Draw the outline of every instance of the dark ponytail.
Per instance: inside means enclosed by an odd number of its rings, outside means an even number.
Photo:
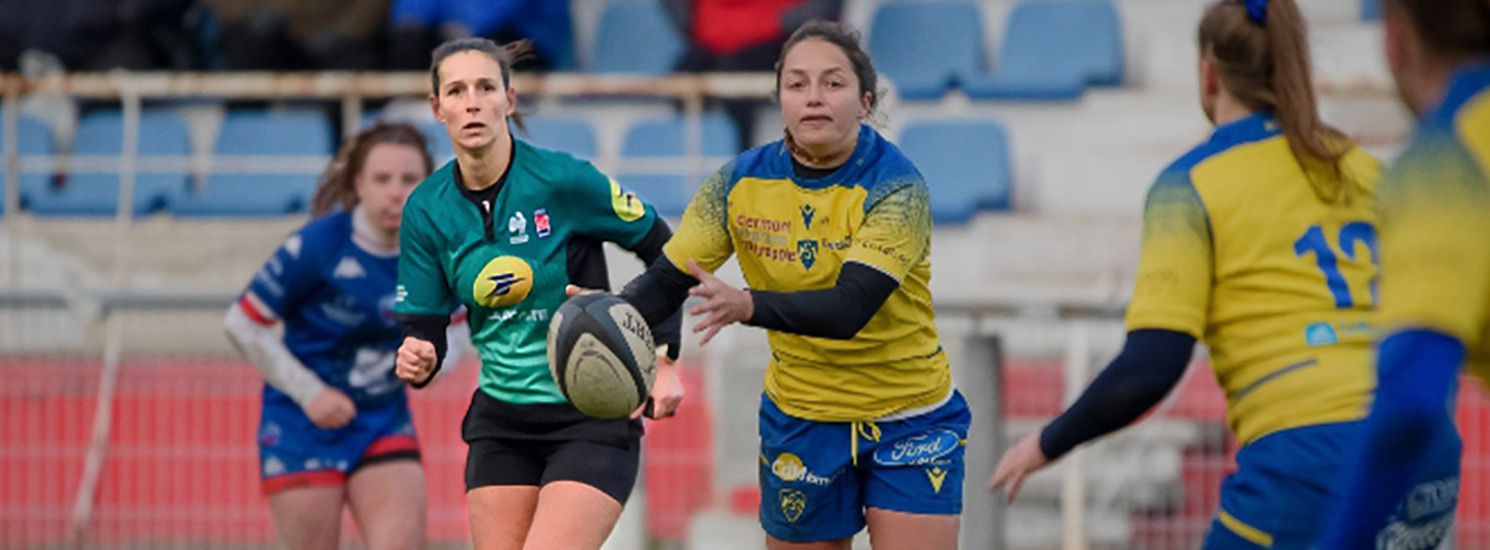
[[[1294,0],[1222,0],[1208,9],[1201,23],[1198,36],[1201,55],[1214,64],[1226,89],[1250,111],[1275,111],[1293,154],[1304,170],[1317,196],[1327,204],[1345,203],[1351,199],[1352,189],[1342,173],[1341,160],[1353,143],[1343,134],[1320,120],[1313,82],[1306,23]]]

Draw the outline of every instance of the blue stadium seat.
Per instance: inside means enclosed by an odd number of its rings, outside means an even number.
[[[622,156],[629,158],[672,158],[683,159],[685,154],[685,120],[680,115],[666,118],[645,120],[637,123],[628,129],[622,144]],[[691,178],[679,175],[661,174],[626,174],[617,174],[616,179],[627,189],[635,192],[643,200],[668,217],[680,216],[691,198],[693,192],[702,182],[702,177]],[[738,132],[733,120],[719,113],[704,114],[702,121],[703,136],[702,153],[707,157],[731,157],[739,151]],[[710,165],[707,169],[711,171],[718,167]]]
[[[120,194],[120,178],[117,170],[87,171],[74,170],[59,189],[46,188],[36,190],[28,195],[28,209],[38,216],[116,216]],[[148,111],[140,114],[138,152],[139,157],[187,157],[190,153],[190,139],[186,122],[174,113]],[[79,122],[74,140],[73,155],[119,158],[123,147],[123,116],[118,110],[87,114]],[[134,183],[132,207],[134,215],[146,215],[160,209],[169,198],[185,192],[188,182],[188,174],[183,165],[182,169],[172,170],[137,169]]]
[[[563,151],[584,159],[594,159],[597,155],[596,137],[589,122],[580,118],[544,116],[531,116],[525,118],[526,133],[518,129],[514,129],[518,137],[540,147]]]
[[[598,26],[590,63],[590,73],[625,73],[661,76],[671,73],[685,48],[683,39],[657,0],[628,0],[609,4],[602,15]]]
[[[1369,22],[1379,21],[1382,16],[1382,9],[1381,0],[1361,0],[1361,12],[1362,20]]]
[[[433,158],[436,169],[453,160],[455,156],[453,143],[444,124],[437,121],[415,123],[425,137],[429,149]]]
[[[17,122],[19,140],[17,146],[18,153],[23,157],[52,155],[53,151],[53,138],[50,128],[39,119],[22,115]],[[24,170],[20,174],[19,194],[20,202],[24,207],[28,202],[28,195],[38,190],[44,190],[49,187],[50,173],[46,171]],[[2,162],[0,164],[0,215],[4,215],[4,205],[3,194],[8,183],[5,179]],[[4,132],[0,132],[0,151],[3,151],[5,140]],[[0,116],[0,128],[2,128],[6,117]]]
[[[877,68],[894,82],[900,96],[910,100],[937,100],[955,83],[980,74],[986,65],[985,41],[980,12],[975,4],[960,1],[930,2],[901,0],[880,5],[874,14],[868,46]]]
[[[204,188],[195,193],[181,196],[169,202],[171,213],[180,216],[278,216],[307,210],[321,167],[313,169],[306,167],[272,174],[215,173],[209,175]],[[236,156],[263,157],[260,166],[273,168],[278,157],[329,156],[332,152],[332,130],[328,120],[319,111],[231,111],[225,119],[214,148],[214,155],[226,157]]]
[[[938,223],[964,223],[973,217],[977,210],[1008,211],[1011,206],[1011,172],[1006,132],[1002,125],[987,121],[928,121],[909,124],[901,134],[898,143],[905,155],[913,161],[926,179],[931,195],[931,208],[934,221]]]
[[[1110,0],[1026,0],[1018,5],[1011,14],[993,73],[964,83],[965,91],[973,99],[1068,100],[1080,97],[1087,86],[1120,86],[1123,80],[1124,58],[1121,26],[1116,8]]]

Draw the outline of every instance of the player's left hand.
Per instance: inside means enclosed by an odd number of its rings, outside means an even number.
[[[996,490],[1008,484],[1007,495],[1008,502],[1012,503],[1018,493],[1025,478],[1030,474],[1048,465],[1049,461],[1040,448],[1039,441],[1041,430],[1035,430],[1023,438],[1012,448],[1003,455],[990,479],[990,490]]]
[[[712,274],[702,269],[690,258],[687,263],[690,273],[701,282],[689,290],[689,295],[703,298],[706,302],[690,309],[690,316],[709,315],[692,329],[694,333],[705,332],[700,341],[700,346],[707,344],[724,326],[749,320],[753,315],[754,309],[753,300],[748,291],[732,287]]]
[[[656,376],[651,393],[652,410],[648,417],[654,419],[662,419],[674,416],[685,395],[685,391],[674,362],[665,355],[657,357]]]

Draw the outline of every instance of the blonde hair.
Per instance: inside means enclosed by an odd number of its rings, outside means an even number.
[[[1325,124],[1319,117],[1310,64],[1310,56],[1305,21],[1294,0],[1269,0],[1260,3],[1262,13],[1257,13],[1258,0],[1252,0],[1251,10],[1244,0],[1221,0],[1208,9],[1199,27],[1198,39],[1201,55],[1213,63],[1225,88],[1250,111],[1275,111],[1294,156],[1303,168],[1318,198],[1330,204],[1349,202],[1353,187],[1345,181],[1340,162],[1353,143],[1341,132]]]

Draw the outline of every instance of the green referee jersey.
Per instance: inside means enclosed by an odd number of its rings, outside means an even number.
[[[508,171],[489,189],[474,192],[462,187],[455,160],[430,175],[410,196],[403,211],[396,312],[407,315],[447,315],[461,304],[468,309],[472,340],[482,361],[480,388],[498,400],[517,404],[564,403],[547,366],[546,335],[551,314],[566,300],[564,289],[570,283],[589,288],[609,288],[601,242],[609,241],[634,250],[658,221],[655,211],[590,164],[565,153],[542,149],[514,138],[513,155]]]

